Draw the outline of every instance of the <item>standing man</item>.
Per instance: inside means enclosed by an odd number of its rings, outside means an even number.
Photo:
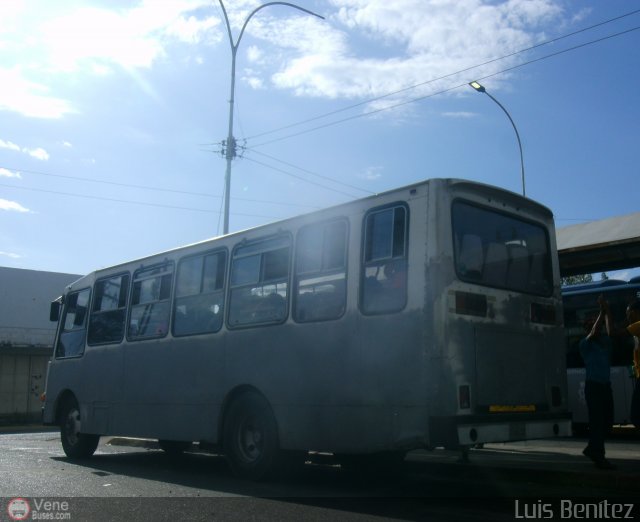
[[[631,405],[630,420],[636,427],[640,427],[640,301],[636,300],[628,305],[626,312],[627,319],[629,323],[627,329],[628,333],[634,336],[634,353],[633,351],[634,375],[635,379],[634,384],[634,390]]]
[[[585,321],[586,337],[580,341],[579,348],[586,369],[585,392],[589,421],[589,439],[587,447],[583,450],[583,454],[592,460],[599,469],[611,469],[615,467],[605,457],[604,441],[613,424],[613,399],[610,380],[610,364],[612,345],[610,337],[612,325],[612,319],[608,304],[602,295],[598,297],[599,313],[595,321],[591,318]],[[604,322],[606,329],[606,335],[601,331]]]

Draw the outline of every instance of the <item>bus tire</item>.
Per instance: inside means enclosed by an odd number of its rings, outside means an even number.
[[[225,455],[234,474],[239,477],[254,480],[261,480],[272,474],[278,466],[278,459],[280,454],[276,419],[269,404],[264,397],[254,392],[250,392],[242,395],[233,401],[229,408],[224,425],[223,444]]]
[[[81,422],[79,406],[75,398],[69,398],[64,403],[61,411],[60,420],[61,443],[64,451],[67,456],[72,459],[82,459],[91,457],[98,446],[100,435],[81,433]]]
[[[193,442],[186,441],[160,440],[158,440],[158,444],[161,449],[168,455],[173,457],[182,455],[186,451],[191,448]]]

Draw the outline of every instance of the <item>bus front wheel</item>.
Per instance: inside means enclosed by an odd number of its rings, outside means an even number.
[[[271,474],[277,466],[277,461],[280,454],[276,420],[271,408],[265,398],[253,391],[242,395],[231,404],[224,426],[223,442],[225,454],[232,470],[237,476],[254,480],[260,480]]]
[[[68,399],[63,406],[60,418],[61,441],[65,454],[70,458],[77,459],[88,458],[92,456],[98,445],[99,439],[99,435],[81,433],[81,422],[79,406],[75,399]]]

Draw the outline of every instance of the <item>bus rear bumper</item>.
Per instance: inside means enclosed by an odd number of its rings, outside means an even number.
[[[432,447],[442,445],[447,447],[464,446],[471,446],[477,444],[495,442],[504,442],[561,437],[571,436],[571,414],[553,414],[537,415],[521,414],[444,417],[437,417],[431,418],[430,440]]]

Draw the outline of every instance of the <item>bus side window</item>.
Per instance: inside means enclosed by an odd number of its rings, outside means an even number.
[[[222,325],[224,299],[224,282],[226,262],[226,252],[216,252],[184,258],[179,263],[177,274],[176,292],[174,303],[173,336],[180,336],[218,332]]]
[[[97,281],[95,285],[94,300],[89,322],[88,337],[88,344],[118,343],[123,340],[127,301],[130,278],[129,274],[124,274]]]
[[[275,238],[258,241],[236,247],[233,253],[231,265],[230,290],[228,320],[230,327],[283,322],[287,317],[290,247],[291,240],[289,236]]]
[[[407,298],[407,258],[408,214],[407,209],[403,204],[369,212],[365,217],[363,267],[361,274],[361,307],[364,314],[372,314],[396,312],[404,308]]]
[[[173,263],[167,263],[149,268],[137,270],[134,274],[131,303],[131,309],[128,330],[128,339],[133,340],[138,340],[163,337],[168,333],[168,329],[170,313],[170,299],[173,274]]]
[[[299,322],[318,321],[336,319],[344,314],[346,302],[346,267],[347,223],[343,221],[332,222],[306,226],[298,232],[296,247],[296,267],[294,319]]]
[[[62,322],[63,325],[56,348],[56,357],[59,358],[79,356],[84,353],[84,348],[86,329],[87,314],[90,297],[90,290],[88,288],[80,291],[67,294],[64,314]]]

